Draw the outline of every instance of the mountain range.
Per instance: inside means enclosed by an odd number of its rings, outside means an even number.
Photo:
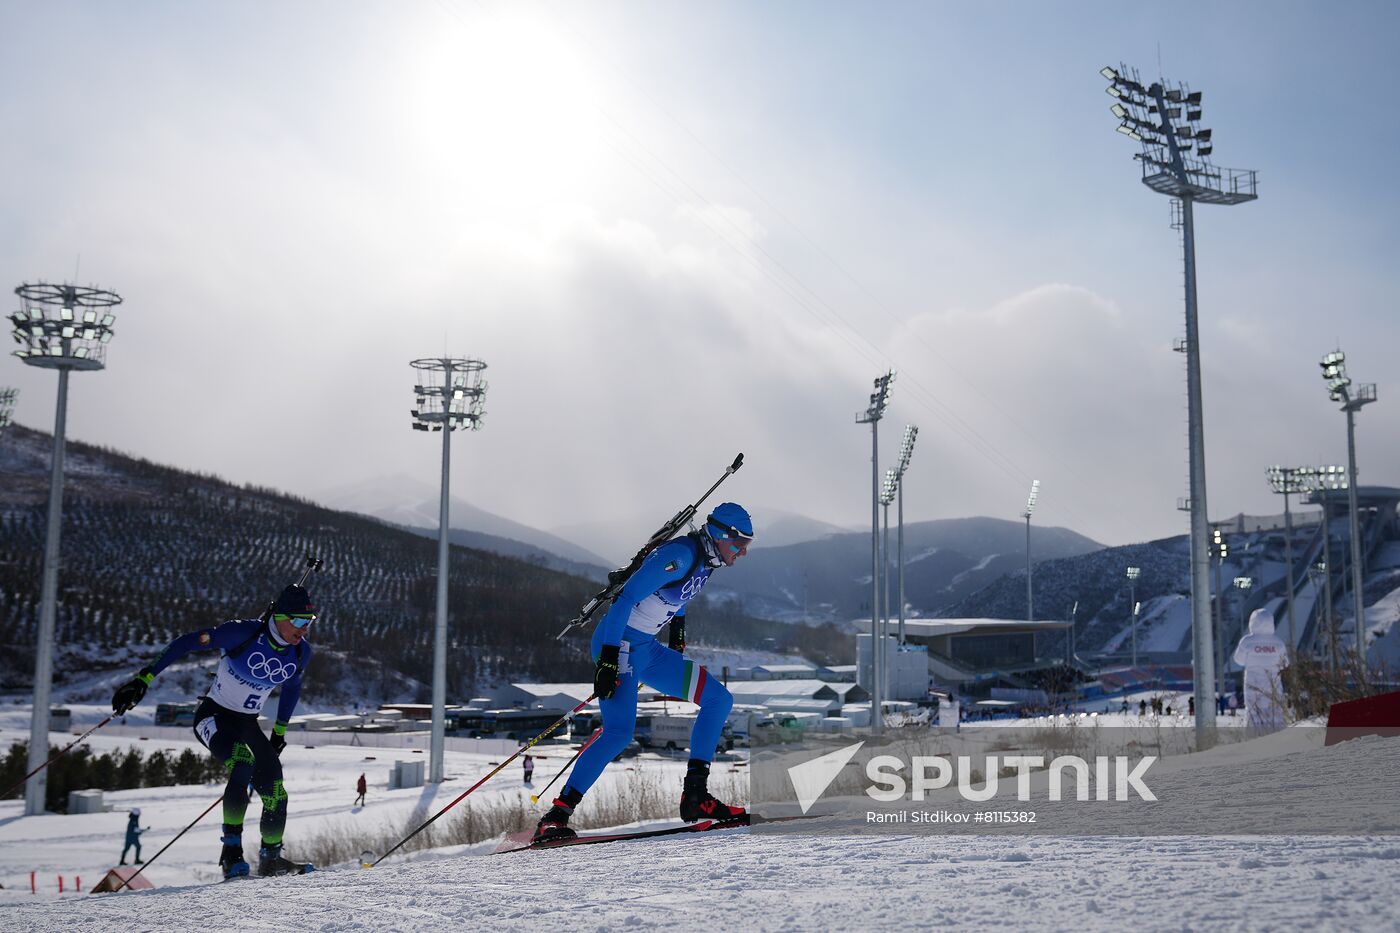
[[[745,559],[712,583],[715,594],[730,593],[750,612],[765,618],[841,622],[869,616],[872,561],[870,532],[834,533],[823,538],[777,547],[754,547]],[[1025,526],[1018,522],[982,517],[905,523],[905,601],[914,615],[935,615],[1006,575],[1024,571],[1026,558]],[[1035,562],[1075,556],[1102,550],[1102,545],[1070,530],[1057,527],[1034,527],[1032,534],[1032,557]],[[892,588],[895,580],[896,531],[891,529],[889,540]]]
[[[425,671],[431,671],[437,562],[435,541],[377,518],[328,508],[271,490],[184,471],[71,440],[67,443],[54,670],[59,685],[105,671],[133,671],[152,661],[173,637],[233,618],[255,618],[284,584],[297,576],[304,554],[321,557],[325,566],[308,584],[320,608],[313,636],[317,651],[305,694],[325,704],[349,684],[369,685],[377,698],[422,698]],[[597,588],[597,581],[474,547],[452,546],[449,560],[448,695],[464,700],[497,683],[520,678],[556,682],[588,679],[593,667],[585,631],[560,642],[555,634]],[[52,438],[16,423],[0,434],[0,642],[0,689],[23,689],[31,682],[37,638]],[[801,654],[823,663],[844,663],[855,649],[838,630],[758,620],[736,607],[700,598],[690,614],[699,624],[692,637],[696,642]]]

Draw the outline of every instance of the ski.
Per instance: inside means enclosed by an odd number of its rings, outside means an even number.
[[[650,830],[617,833],[585,834],[569,839],[536,843],[530,842],[533,832],[529,830],[508,834],[495,851],[496,854],[533,850],[550,849],[649,838],[705,832],[710,830],[736,828],[748,825],[744,818],[724,821],[702,821],[695,823]]]
[[[256,873],[247,871],[240,872],[223,877],[219,883],[225,883],[256,878],[266,878],[287,877],[310,874],[315,872],[315,866],[311,863],[293,863],[296,870],[290,870],[276,875],[260,875]]]
[[[818,814],[767,817],[757,814],[746,813],[733,818],[724,820],[707,820],[679,826],[673,825],[658,829],[618,833],[584,834],[570,839],[532,843],[533,830],[528,830],[507,834],[492,854],[503,854],[528,850],[547,849],[686,834],[746,827],[757,825],[819,818]]]

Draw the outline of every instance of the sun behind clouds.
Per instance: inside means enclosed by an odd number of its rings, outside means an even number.
[[[405,106],[409,117],[409,152],[444,198],[457,200],[469,211],[511,211],[558,202],[586,201],[597,180],[601,163],[603,116],[599,109],[599,80],[559,26],[527,10],[506,8],[493,12],[453,13],[438,33],[429,37],[407,75]]]

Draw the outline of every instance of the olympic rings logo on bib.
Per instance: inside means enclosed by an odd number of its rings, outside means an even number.
[[[274,657],[270,657],[257,650],[249,655],[247,660],[249,671],[253,676],[270,682],[275,685],[284,683],[296,673],[297,667],[295,663],[285,663]]]

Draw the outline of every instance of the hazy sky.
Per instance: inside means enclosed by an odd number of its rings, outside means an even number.
[[[1115,132],[1099,68],[1122,61],[1202,91],[1217,164],[1259,170],[1258,202],[1196,209],[1210,515],[1280,512],[1265,466],[1345,461],[1345,418],[1327,398],[1316,360],[1340,343],[1355,382],[1377,381],[1380,401],[1358,417],[1362,482],[1400,484],[1400,385],[1395,377],[1400,209],[1395,172],[1398,9],[1392,2],[1195,4],[715,2],[24,3],[0,1],[0,282],[75,280],[124,295],[106,372],[72,378],[69,437],[315,498],[327,489],[398,473],[437,482],[439,438],[409,430],[414,358],[446,354],[484,358],[490,387],[484,430],[454,438],[453,491],[483,508],[542,528],[636,516],[649,532],[744,451],[747,465],[723,490],[756,510],[783,509],[854,527],[869,520],[870,430],[855,422],[880,371],[900,370],[881,437],[883,467],[892,462],[906,421],[922,429],[907,484],[906,517],[1019,516],[1031,478],[1043,482],[1036,520],[1117,544],[1186,532],[1186,444],[1181,257],[1166,198],[1142,186],[1133,143]],[[5,356],[0,383],[21,388],[18,421],[51,430],[56,377]]]

